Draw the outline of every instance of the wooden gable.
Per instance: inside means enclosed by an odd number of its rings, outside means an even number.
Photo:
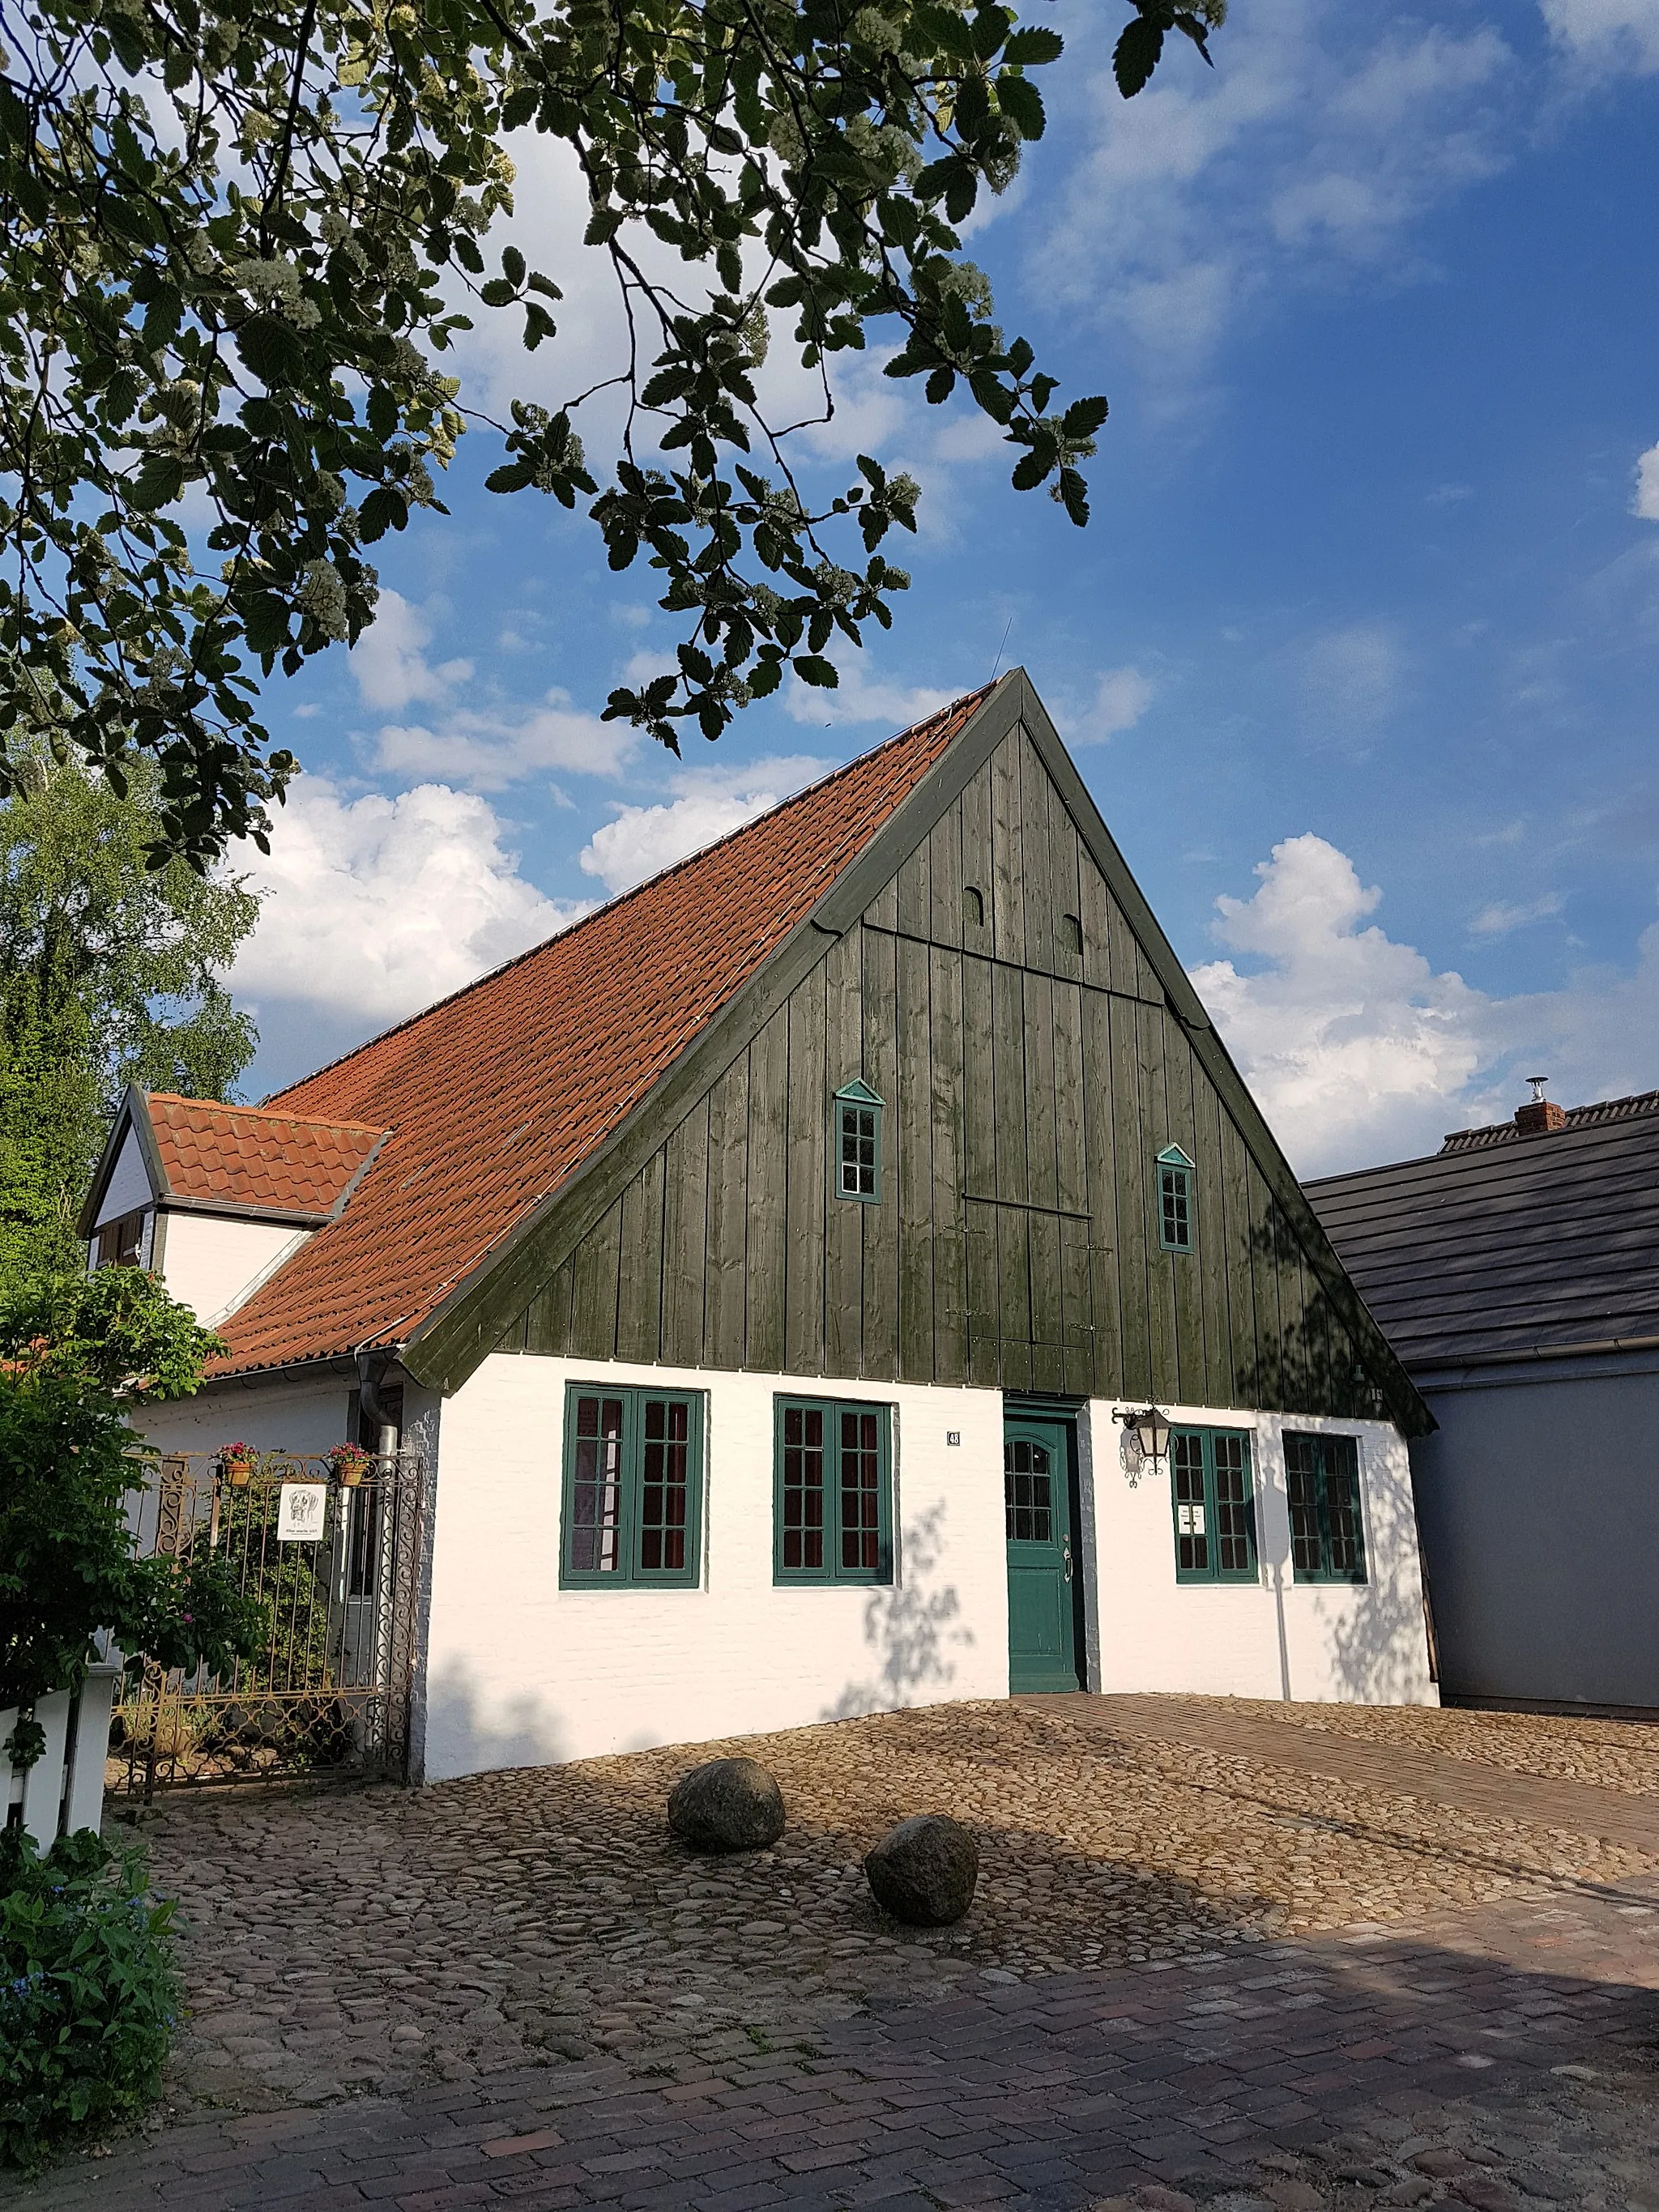
[[[847,884],[860,902],[826,909],[741,1019],[717,1070],[642,1108],[631,1142],[558,1238],[557,1209],[510,1269],[481,1348],[890,1382],[898,1380],[1358,1417],[1388,1408],[1410,1429],[1425,1425],[1420,1405],[1352,1290],[1024,679],[995,726],[963,734],[957,771],[889,825],[897,835]],[[831,1151],[833,1096],[860,1081],[880,1100],[880,1201],[854,1204],[836,1195]],[[1191,1164],[1192,1253],[1159,1248],[1158,1156],[1176,1147]]]

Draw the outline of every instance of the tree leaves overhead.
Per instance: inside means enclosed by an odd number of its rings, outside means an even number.
[[[176,853],[203,866],[238,834],[260,841],[295,763],[257,720],[257,679],[362,634],[378,596],[367,546],[441,503],[435,479],[469,423],[493,428],[507,448],[489,486],[586,502],[614,570],[647,560],[685,642],[676,671],[607,705],[673,748],[687,720],[710,738],[792,666],[809,683],[834,684],[833,641],[855,647],[909,580],[879,550],[890,529],[915,530],[915,485],[861,459],[859,483],[814,509],[789,465],[789,426],[769,419],[755,380],[773,331],[784,330],[829,410],[828,360],[890,328],[900,342],[890,369],[941,404],[960,387],[1005,430],[1017,486],[1047,486],[1076,522],[1088,514],[1081,471],[1106,403],[1048,414],[1055,385],[994,323],[988,290],[957,237],[984,191],[1003,191],[1047,119],[1031,71],[1060,58],[1060,37],[991,0],[902,0],[851,11],[829,0],[287,0],[0,1],[0,784],[41,733],[112,768],[146,752],[160,767],[159,865]],[[610,258],[630,336],[606,376],[553,410],[520,402],[492,425],[450,372],[455,337],[480,315],[511,314],[527,349],[557,344],[559,283],[488,238],[513,201],[505,134],[530,125],[571,149],[589,195],[586,242]],[[1138,0],[1115,62],[1126,95],[1146,83],[1170,27],[1205,48],[1223,0],[1181,9]],[[593,472],[576,426],[584,404],[616,388],[626,402],[620,451]],[[665,246],[687,276],[663,278]]]

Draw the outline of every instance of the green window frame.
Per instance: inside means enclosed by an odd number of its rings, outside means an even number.
[[[881,1191],[882,1123],[884,1101],[860,1079],[856,1079],[836,1091],[833,1100],[831,1156],[834,1186],[836,1196],[864,1203],[880,1203]]]
[[[1177,1427],[1171,1430],[1169,1449],[1177,1583],[1255,1583],[1259,1577],[1250,1439],[1247,1431]]]
[[[775,1583],[890,1584],[892,1578],[891,1509],[891,1409],[885,1404],[788,1397],[775,1400]]]
[[[582,1382],[567,1385],[559,1583],[562,1588],[695,1587],[701,1582],[704,1404],[702,1394]]]
[[[1351,1437],[1285,1431],[1283,1437],[1291,1525],[1292,1574],[1296,1582],[1363,1584],[1368,1582],[1360,1497],[1357,1440]]]
[[[1191,1253],[1194,1249],[1193,1163],[1179,1146],[1172,1144],[1157,1155],[1158,1180],[1158,1242],[1162,1249],[1175,1253]]]

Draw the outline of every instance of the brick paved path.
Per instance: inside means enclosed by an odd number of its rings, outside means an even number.
[[[846,2023],[817,2042],[662,2084],[612,2061],[319,2110],[200,2118],[15,2193],[48,2212],[238,2212],[242,2206],[331,2212],[375,2203],[426,2212],[515,2200],[539,2209],[612,2205],[633,2212],[766,2212],[766,2208],[884,2207],[890,2212],[1002,2204],[1012,2212],[1075,2212],[1116,2197],[1172,2212],[1191,2201],[1271,2212],[1443,2201],[1486,2212],[1547,2206],[1659,2208],[1659,1885],[1576,1895],[1557,1892],[1435,1918],[1407,1936],[1377,1931],[1230,1951],[1190,1966],[1067,1975]]]
[[[1517,1819],[1649,1852],[1659,1850],[1659,1796],[1647,1798],[1596,1784],[1511,1772],[1431,1751],[1382,1741],[1365,1741],[1297,1726],[1287,1718],[1267,1719],[1232,1711],[1213,1700],[1152,1695],[1075,1693],[1068,1696],[1023,1697],[1012,1702],[1036,1709],[1063,1711],[1067,1719],[1086,1729],[1184,1741],[1211,1749],[1423,1798],[1432,1803],[1503,1819]]]

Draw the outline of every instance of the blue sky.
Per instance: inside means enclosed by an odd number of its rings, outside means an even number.
[[[843,667],[843,690],[765,702],[714,746],[689,736],[684,765],[596,718],[610,686],[672,644],[643,568],[611,577],[592,526],[533,495],[487,495],[489,441],[470,436],[445,493],[453,510],[376,549],[386,601],[371,639],[269,690],[268,721],[307,766],[276,835],[266,918],[236,978],[264,1034],[251,1095],[291,1079],[989,674],[1000,645],[1030,671],[1127,855],[1298,1166],[1306,1173],[1432,1149],[1444,1129],[1511,1111],[1535,1066],[1565,1103],[1659,1084],[1659,244],[1651,150],[1659,100],[1659,0],[1449,1],[1431,15],[1307,0],[1237,0],[1210,73],[1183,48],[1136,102],[1122,103],[1104,75],[1119,12],[1060,1],[1068,54],[1045,75],[1050,132],[971,240],[1008,329],[1026,334],[1068,392],[1110,396],[1085,533],[1045,498],[1012,494],[995,432],[879,375],[878,353],[852,363],[810,465],[830,484],[864,448],[922,480],[925,518],[895,631]],[[481,333],[463,363],[482,397],[550,396],[608,344],[604,283],[564,245],[579,208],[556,156],[525,149],[515,233],[568,292],[559,340],[531,361],[508,331]]]

